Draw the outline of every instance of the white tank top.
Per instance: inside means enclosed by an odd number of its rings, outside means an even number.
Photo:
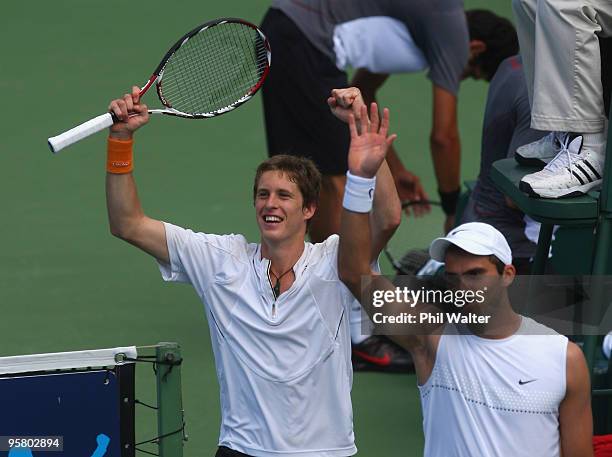
[[[480,338],[470,333],[465,327],[448,325],[440,339],[433,371],[426,383],[419,387],[423,413],[423,425],[425,437],[425,457],[520,456],[560,456],[560,442],[558,412],[566,390],[566,364],[567,338],[528,318],[523,317],[521,326],[514,336],[499,340]]]

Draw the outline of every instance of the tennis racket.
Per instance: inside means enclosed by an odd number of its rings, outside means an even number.
[[[182,37],[170,48],[140,92],[141,97],[155,84],[158,96],[164,108],[148,110],[153,114],[163,114],[193,119],[214,117],[231,111],[246,102],[259,90],[268,74],[271,63],[271,50],[267,39],[258,27],[241,19],[233,18],[221,18],[200,25]],[[117,119],[113,113],[105,113],[54,137],[48,139],[50,150],[55,153],[70,145],[111,126]]]

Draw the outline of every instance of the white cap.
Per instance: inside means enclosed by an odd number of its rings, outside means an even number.
[[[445,256],[447,248],[452,244],[469,253],[476,255],[493,255],[506,265],[512,264],[512,253],[507,241],[501,232],[489,224],[478,222],[472,222],[463,224],[451,230],[447,236],[435,239],[431,244],[429,250],[430,257],[435,260],[441,262],[445,262]]]

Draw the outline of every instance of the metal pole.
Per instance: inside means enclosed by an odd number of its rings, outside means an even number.
[[[180,364],[182,360],[179,344],[175,343],[160,343],[156,349],[157,374],[158,434],[159,438],[159,457],[183,457],[184,426],[181,387]]]

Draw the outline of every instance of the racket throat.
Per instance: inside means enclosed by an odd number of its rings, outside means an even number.
[[[155,83],[158,78],[158,75],[154,74],[153,74],[147,82],[140,90],[139,96],[141,96],[145,94],[151,86]]]

